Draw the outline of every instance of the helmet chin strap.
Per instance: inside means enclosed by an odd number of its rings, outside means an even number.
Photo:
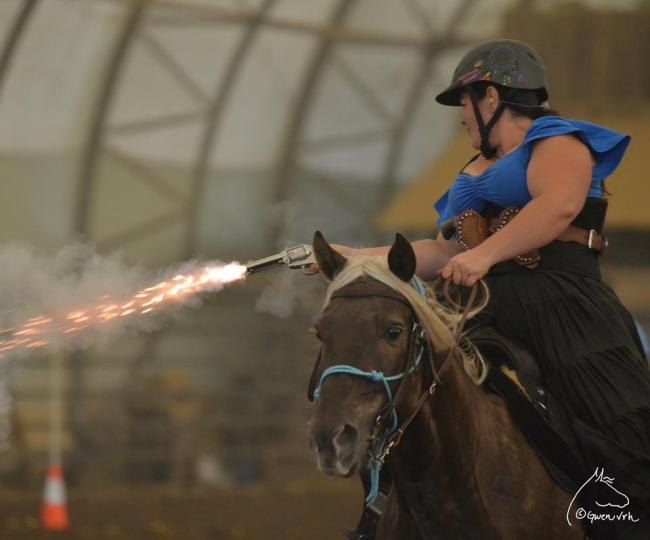
[[[480,148],[481,153],[486,159],[490,159],[494,157],[498,149],[490,147],[489,140],[489,134],[491,129],[497,121],[505,108],[504,102],[500,102],[491,119],[485,125],[478,104],[478,98],[472,85],[468,85],[466,89],[471,100],[478,126],[481,139]]]

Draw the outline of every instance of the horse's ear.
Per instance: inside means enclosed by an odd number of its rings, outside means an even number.
[[[316,231],[314,235],[312,246],[313,246],[315,256],[320,272],[324,275],[327,280],[332,281],[334,277],[347,263],[347,259],[342,255],[334,250],[325,239],[320,231]]]
[[[388,264],[391,272],[405,282],[409,282],[415,273],[416,267],[416,257],[410,242],[401,234],[397,233],[393,244],[388,255]]]

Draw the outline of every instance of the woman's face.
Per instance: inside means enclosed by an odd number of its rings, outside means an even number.
[[[476,150],[480,149],[481,141],[478,125],[471,100],[468,93],[466,91],[462,92],[460,100],[462,112],[462,124],[466,129],[472,145]],[[488,103],[488,98],[490,88],[488,88],[488,92],[483,98],[478,101],[478,105],[485,124],[492,117],[493,113]]]

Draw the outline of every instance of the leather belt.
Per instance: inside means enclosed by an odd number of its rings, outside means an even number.
[[[608,245],[607,239],[604,236],[593,229],[588,230],[574,225],[570,226],[557,237],[557,240],[568,242],[576,242],[585,246],[601,255],[604,253]]]
[[[555,240],[566,242],[575,242],[586,246],[601,255],[604,253],[608,245],[606,237],[593,229],[585,229],[581,227],[570,225]],[[488,220],[488,231],[493,232],[505,226],[516,213],[520,210],[514,207],[506,209],[500,216]]]

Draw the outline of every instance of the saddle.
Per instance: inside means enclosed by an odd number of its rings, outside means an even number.
[[[494,328],[487,326],[480,326],[469,331],[468,337],[489,365],[489,372],[484,386],[486,390],[501,396],[518,427],[527,438],[556,484],[567,492],[573,494],[584,480],[585,468],[577,452],[557,430],[550,423],[549,408],[550,404],[544,384],[544,379],[537,360],[533,354],[522,345],[498,333]]]
[[[546,412],[544,383],[543,376],[536,358],[527,348],[514,340],[507,338],[489,326],[479,326],[470,332],[468,336],[470,340],[490,366],[491,371],[498,370],[504,375],[508,377],[542,413]]]

